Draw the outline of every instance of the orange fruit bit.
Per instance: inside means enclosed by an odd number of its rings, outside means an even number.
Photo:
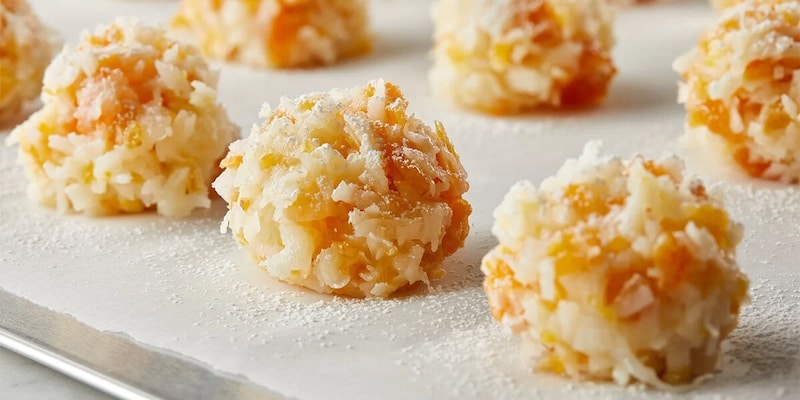
[[[274,18],[270,25],[271,29],[266,35],[268,39],[267,47],[272,62],[278,67],[284,68],[293,66],[293,52],[296,45],[296,38],[298,33],[301,28],[309,23],[310,2],[296,4],[283,4],[281,9]]]
[[[616,73],[616,69],[613,65],[607,53],[587,46],[581,56],[577,75],[563,88],[561,99],[561,104],[567,107],[575,107],[592,106],[598,104],[605,98],[611,79]]]
[[[750,160],[750,152],[748,148],[743,146],[738,148],[734,151],[733,158],[742,168],[745,172],[754,177],[762,177],[771,164],[771,161],[754,161]]]
[[[661,237],[654,253],[653,263],[660,273],[658,280],[658,288],[663,291],[669,290],[677,286],[684,278],[687,272],[688,267],[693,261],[693,257],[688,249],[670,233]]]

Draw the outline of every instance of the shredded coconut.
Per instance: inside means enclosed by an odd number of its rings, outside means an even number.
[[[612,13],[604,1],[592,0],[573,0],[561,1],[539,0],[526,1],[514,0],[441,0],[434,5],[432,11],[435,24],[434,65],[430,73],[430,79],[433,90],[439,96],[452,99],[462,105],[495,114],[515,113],[542,106],[564,107],[596,104],[604,98],[609,84],[616,71],[610,57],[612,44]]]
[[[50,62],[58,46],[58,41],[54,33],[42,24],[26,0],[0,0],[0,121],[17,117],[29,103],[36,99],[40,92],[42,80],[45,69]]]
[[[33,200],[64,212],[71,210],[94,215],[142,211],[151,207],[166,216],[187,216],[194,208],[210,206],[209,185],[218,172],[217,163],[223,156],[228,144],[238,136],[238,128],[230,122],[224,109],[217,103],[216,90],[217,74],[211,71],[197,49],[168,40],[164,31],[127,20],[118,20],[112,24],[98,27],[94,33],[86,32],[76,48],[67,47],[53,62],[45,74],[43,93],[44,107],[11,133],[9,144],[19,143],[20,160],[29,178],[28,193]]]
[[[295,100],[283,99],[275,111],[266,106],[260,115],[266,120],[254,129],[247,139],[232,144],[230,152],[221,165],[225,170],[213,186],[230,205],[222,227],[231,229],[238,241],[258,263],[276,278],[321,292],[358,296],[385,297],[400,288],[418,282],[427,283],[443,275],[441,261],[462,246],[469,230],[468,219],[472,207],[461,197],[468,189],[465,171],[441,124],[432,129],[406,112],[407,102],[395,85],[375,80],[362,88],[306,95]]]
[[[679,92],[679,101],[685,104],[687,112],[687,135],[712,134],[722,139],[714,148],[720,151],[750,176],[796,183],[800,178],[800,117],[797,106],[800,96],[798,89],[800,61],[800,39],[795,31],[800,19],[800,3],[769,0],[743,2],[723,11],[716,23],[704,33],[698,46],[676,60],[674,66],[684,79]]]
[[[735,248],[742,237],[742,226],[730,220],[717,194],[708,192],[701,182],[683,173],[681,161],[674,157],[653,161],[638,157],[630,161],[600,156],[597,143],[589,144],[579,159],[568,160],[556,175],[545,180],[538,189],[527,181],[515,185],[495,212],[494,233],[501,243],[484,258],[485,286],[494,318],[522,337],[538,368],[579,378],[612,379],[623,386],[635,380],[663,388],[695,381],[714,371],[719,360],[721,343],[737,325],[740,306],[748,301],[748,282],[735,261]]]
[[[238,62],[257,67],[305,67],[330,64],[340,59],[365,54],[371,50],[371,37],[368,21],[367,2],[363,0],[221,0],[183,0],[178,11],[172,22],[173,31],[180,37],[197,44],[206,56],[216,59]]]

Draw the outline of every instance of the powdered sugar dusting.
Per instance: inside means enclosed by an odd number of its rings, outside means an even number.
[[[110,218],[95,220],[77,216],[54,218],[52,212],[28,204],[22,191],[23,182],[8,148],[0,151],[2,219],[6,227],[0,234],[4,245],[2,287],[23,294],[35,294],[39,303],[50,304],[104,330],[123,332],[148,344],[184,353],[289,395],[312,399],[337,387],[348,375],[381,373],[402,377],[357,388],[358,393],[384,393],[394,385],[397,398],[409,388],[434,398],[590,398],[609,399],[646,397],[664,399],[683,396],[601,384],[571,383],[560,377],[529,372],[518,341],[491,320],[481,286],[482,277],[478,269],[480,257],[495,243],[484,227],[478,227],[465,248],[447,263],[449,274],[430,294],[420,286],[389,300],[354,300],[320,295],[273,282],[241,255],[229,238],[215,229],[224,209],[221,203],[187,220],[169,220],[151,216]],[[800,190],[717,184],[726,195],[731,212],[749,228],[741,252],[742,266],[753,276],[753,305],[744,308],[740,327],[726,344],[722,370],[714,379],[694,390],[689,398],[703,399],[732,398],[742,383],[764,396],[787,397],[794,393],[790,383],[800,371],[800,321],[795,310],[800,301],[800,290],[783,282],[799,279],[796,270],[780,262],[791,258],[793,239],[800,237],[799,226],[786,222],[800,216],[792,207],[800,201]],[[31,258],[46,260],[43,264],[25,264],[25,272],[9,267]],[[298,371],[320,378],[312,388]],[[337,360],[348,360],[340,370],[330,368]],[[115,316],[124,311],[130,317],[123,322]],[[763,241],[767,234],[782,240]]]

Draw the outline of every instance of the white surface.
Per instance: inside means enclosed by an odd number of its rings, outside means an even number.
[[[75,400],[100,400],[111,399],[106,395],[98,392],[82,384],[72,380],[32,361],[5,350],[0,350],[0,393],[3,399],[25,400],[46,399]]]
[[[682,396],[597,384],[573,383],[562,378],[529,372],[519,356],[518,343],[491,320],[481,287],[480,258],[494,243],[489,231],[492,211],[510,185],[521,178],[537,182],[554,172],[567,156],[576,156],[587,139],[604,138],[607,152],[627,156],[635,152],[656,155],[665,150],[678,150],[677,139],[682,131],[682,109],[675,104],[677,77],[670,71],[671,60],[692,45],[703,26],[712,20],[712,12],[705,3],[676,2],[623,11],[618,19],[616,60],[620,71],[607,102],[596,110],[567,113],[548,113],[501,119],[462,112],[429,97],[426,79],[430,28],[425,2],[390,2],[376,8],[377,51],[369,57],[329,69],[294,72],[262,72],[224,66],[220,92],[234,120],[249,128],[264,100],[273,103],[282,95],[295,96],[308,91],[361,84],[379,76],[400,84],[420,118],[443,120],[470,175],[473,231],[464,249],[447,261],[448,275],[431,294],[422,289],[387,302],[335,299],[288,287],[273,281],[245,260],[229,236],[217,233],[225,205],[217,202],[211,210],[177,221],[147,215],[94,219],[77,216],[58,216],[25,200],[21,170],[15,166],[13,149],[0,148],[0,287],[36,303],[73,316],[97,329],[122,333],[142,343],[191,357],[226,372],[238,374],[281,393],[302,399],[585,398],[694,398],[703,399],[800,398],[800,269],[796,255],[800,249],[800,192],[794,188],[748,181],[721,170],[703,168],[711,179],[726,177],[740,182],[724,184],[733,215],[747,226],[739,261],[752,280],[753,304],[744,309],[741,324],[727,344],[721,371],[713,380]],[[120,15],[167,18],[175,4],[112,1],[94,2],[89,8],[80,0],[32,0],[44,19],[74,43],[78,30]]]

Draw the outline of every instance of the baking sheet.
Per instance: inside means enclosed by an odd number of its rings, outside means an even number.
[[[0,346],[11,350],[115,397],[126,400],[188,399],[199,400],[227,399],[232,400],[278,400],[284,398],[241,377],[227,374],[189,358],[155,350],[129,339],[125,335],[99,331],[80,322],[69,315],[58,313],[18,297],[0,289]]]
[[[183,221],[145,215],[91,219],[77,215],[61,216],[26,201],[21,168],[14,165],[14,149],[0,148],[0,289],[106,333],[126,337],[146,351],[160,350],[196,361],[222,374],[236,375],[282,395],[302,399],[441,399],[534,398],[565,399],[690,398],[705,399],[800,398],[800,268],[797,255],[800,250],[800,192],[793,187],[752,181],[705,161],[703,152],[686,152],[677,145],[684,113],[675,103],[677,78],[669,66],[674,58],[689,48],[714,15],[704,2],[670,2],[623,11],[618,17],[615,57],[620,71],[605,105],[594,110],[495,118],[460,111],[429,96],[426,78],[431,29],[426,1],[375,1],[376,52],[369,57],[325,69],[301,71],[258,71],[223,65],[220,94],[234,120],[248,130],[263,102],[275,103],[282,95],[296,96],[309,91],[362,84],[378,76],[399,83],[418,117],[443,121],[470,175],[473,229],[464,249],[446,261],[447,276],[430,291],[420,287],[388,301],[339,299],[292,288],[270,279],[246,260],[229,236],[217,233],[225,205],[219,202]],[[556,171],[567,156],[576,156],[586,140],[604,139],[606,152],[627,157],[638,151],[651,156],[674,150],[690,157],[690,165],[725,189],[732,215],[747,226],[738,261],[752,279],[753,304],[744,308],[740,326],[727,343],[721,370],[713,380],[688,393],[679,395],[602,384],[576,383],[552,375],[531,373],[520,357],[518,342],[491,320],[481,286],[480,259],[495,243],[490,233],[491,213],[511,184],[523,178],[537,182]],[[80,30],[122,15],[161,22],[171,14],[175,2],[101,1],[88,6],[81,0],[30,0],[43,19],[74,44]]]

